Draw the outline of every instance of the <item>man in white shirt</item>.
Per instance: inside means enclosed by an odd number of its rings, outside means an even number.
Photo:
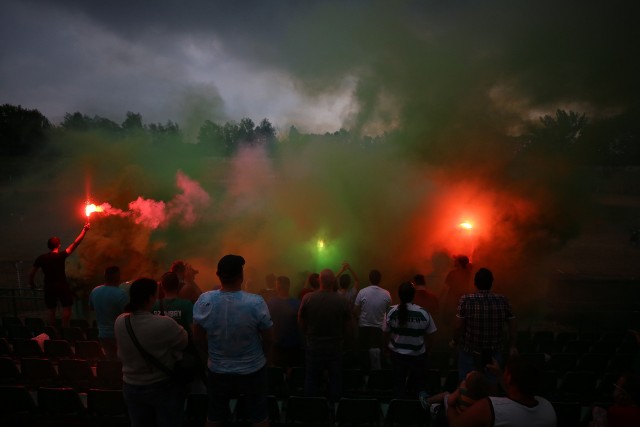
[[[355,301],[355,313],[358,320],[358,336],[359,346],[361,349],[370,351],[372,365],[371,368],[379,369],[379,364],[380,350],[383,346],[383,336],[382,331],[385,314],[391,303],[391,297],[388,291],[380,287],[381,277],[380,271],[373,269],[369,274],[370,285],[360,290]]]

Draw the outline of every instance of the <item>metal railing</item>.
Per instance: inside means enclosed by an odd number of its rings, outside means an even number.
[[[46,311],[44,303],[44,293],[43,289],[15,288],[4,288],[0,287],[0,316],[21,317],[30,316],[31,314],[42,313]]]

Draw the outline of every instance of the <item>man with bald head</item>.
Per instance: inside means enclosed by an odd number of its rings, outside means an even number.
[[[307,294],[303,297],[298,314],[298,322],[306,338],[305,396],[316,396],[321,376],[324,370],[328,371],[330,402],[334,403],[339,400],[342,389],[342,354],[344,337],[350,320],[350,312],[347,300],[334,291],[336,280],[334,273],[329,269],[325,269],[319,274],[320,290]]]

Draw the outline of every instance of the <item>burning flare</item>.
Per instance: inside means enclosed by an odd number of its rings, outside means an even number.
[[[473,228],[473,224],[467,221],[465,221],[461,223],[460,222],[459,227],[460,227],[467,230],[471,230]]]
[[[95,212],[102,212],[104,211],[104,207],[103,205],[97,206],[94,204],[87,202],[85,209],[85,213],[88,220],[89,219],[92,213]]]

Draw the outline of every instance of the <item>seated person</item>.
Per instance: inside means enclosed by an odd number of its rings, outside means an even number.
[[[629,372],[621,376],[614,385],[614,403],[607,409],[596,407],[593,410],[593,419],[589,427],[605,427],[640,426],[640,376],[636,373]]]
[[[451,410],[455,410],[461,413],[478,400],[489,396],[492,387],[483,372],[477,371],[470,371],[456,390],[452,393],[444,392],[431,396],[427,399],[430,405],[442,404],[446,411]]]

